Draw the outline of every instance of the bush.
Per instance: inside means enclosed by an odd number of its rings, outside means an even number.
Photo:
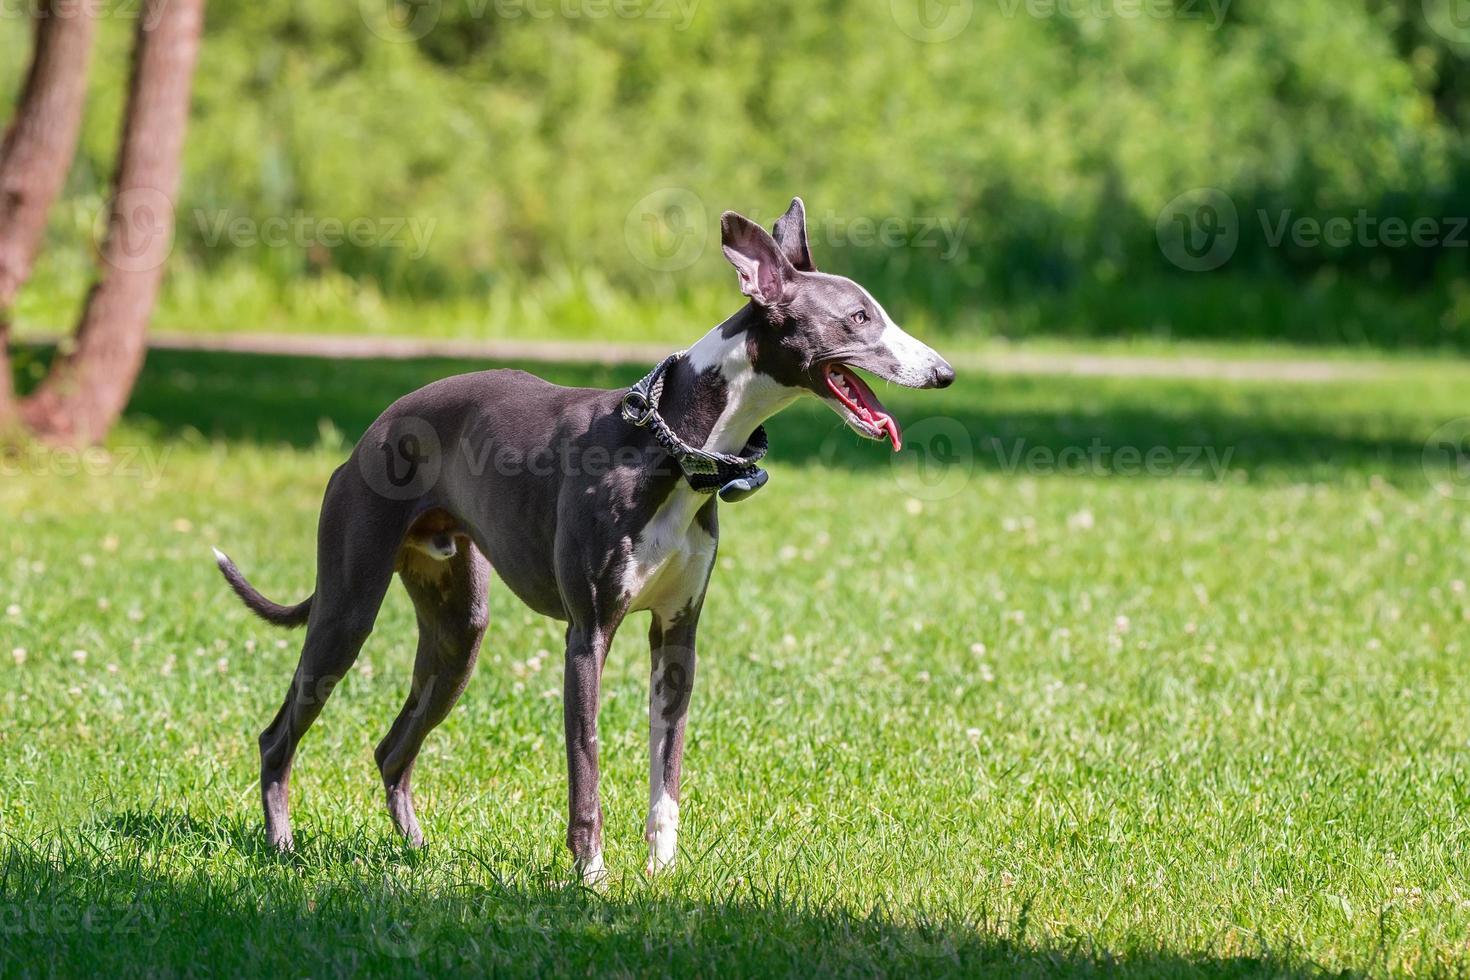
[[[890,302],[942,329],[1002,332],[1167,333],[1468,347],[1466,305],[1456,288],[1467,251],[1451,243],[1395,248],[1356,235],[1339,246],[1271,240],[1282,219],[1448,218],[1468,214],[1460,41],[1424,19],[1435,1],[1311,0],[1215,0],[956,0],[919,9],[920,0],[792,4],[777,11],[759,0],[430,0],[410,6],[212,0],[180,206],[174,291],[243,275],[260,290],[285,295],[326,281],[353,311],[364,293],[390,304],[538,295],[569,279],[620,295],[675,298],[729,285],[716,245],[719,212],[729,206],[769,221],[796,192],[807,198],[820,263],[864,278]],[[56,249],[84,253],[115,145],[131,19],[112,15],[103,24],[83,147],[54,231]],[[1239,247],[1220,270],[1189,274],[1170,265],[1155,230],[1166,204],[1197,187],[1223,190],[1239,214]],[[23,20],[0,19],[1,99],[18,88],[30,38]],[[1383,318],[1317,319],[1354,310],[1364,289]],[[1064,322],[1038,322],[1036,311],[1067,310]]]

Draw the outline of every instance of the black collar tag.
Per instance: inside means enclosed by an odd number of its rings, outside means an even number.
[[[718,493],[721,500],[730,503],[734,503],[746,499],[766,484],[769,478],[767,471],[757,467],[753,472],[727,482],[719,489]]]

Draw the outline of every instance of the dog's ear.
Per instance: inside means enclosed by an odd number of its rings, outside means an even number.
[[[721,217],[722,246],[724,254],[738,272],[742,292],[760,305],[770,307],[778,304],[784,300],[794,281],[795,269],[771,236],[757,224],[733,211],[727,211]]]
[[[773,230],[773,237],[785,256],[795,269],[802,272],[816,272],[809,247],[804,203],[800,197],[795,197],[786,213],[776,221]]]

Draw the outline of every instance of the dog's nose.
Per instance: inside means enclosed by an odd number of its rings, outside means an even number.
[[[947,388],[955,381],[955,372],[951,365],[947,362],[941,361],[937,367],[933,371],[932,387],[937,388]]]

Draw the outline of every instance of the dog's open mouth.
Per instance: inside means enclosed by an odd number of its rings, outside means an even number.
[[[901,430],[897,422],[887,411],[868,385],[849,369],[842,365],[825,365],[823,372],[825,383],[843,409],[844,418],[848,425],[864,437],[876,440],[888,438],[895,452],[900,451],[902,444]]]

